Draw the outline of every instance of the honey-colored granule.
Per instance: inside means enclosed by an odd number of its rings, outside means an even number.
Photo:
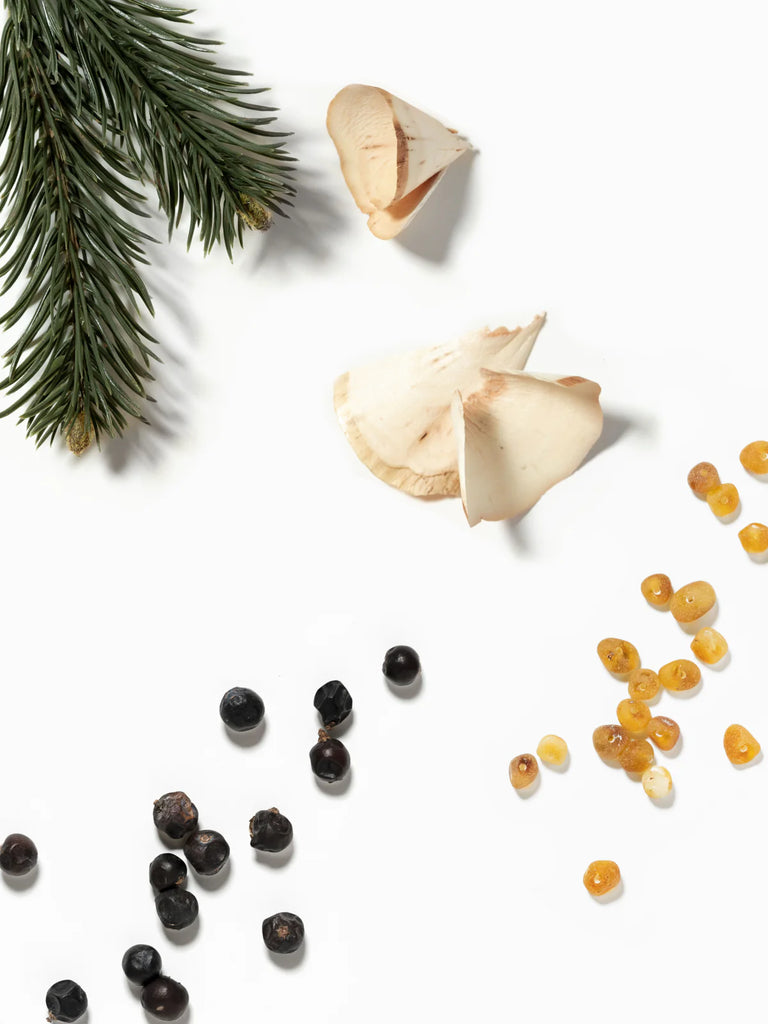
[[[664,766],[653,766],[645,770],[642,776],[641,781],[645,793],[652,799],[660,799],[666,796],[672,790],[672,778],[670,772]]]
[[[661,687],[661,683],[658,674],[651,669],[645,668],[640,668],[632,671],[629,676],[628,681],[628,689],[629,697],[634,700],[649,701],[653,699],[658,693]]]
[[[680,728],[677,722],[670,718],[665,716],[654,716],[650,721],[648,725],[648,738],[651,739],[658,748],[664,751],[669,751],[673,749],[677,743],[680,736]]]
[[[692,689],[701,681],[701,671],[695,663],[687,659],[677,659],[662,666],[659,671],[659,677],[662,685],[667,689],[674,692],[680,692]]]
[[[583,883],[589,893],[594,896],[602,896],[617,887],[621,880],[620,870],[616,862],[609,860],[598,860],[590,863],[583,877]]]
[[[688,475],[688,483],[692,491],[699,496],[704,497],[708,491],[720,484],[720,479],[719,474],[715,466],[709,462],[700,462],[691,469]]]
[[[667,605],[673,593],[673,589],[670,578],[666,575],[661,573],[658,573],[647,576],[641,583],[641,592],[648,603],[655,607],[661,608]]]
[[[752,442],[743,448],[739,456],[741,463],[746,470],[757,475],[763,475],[768,473],[768,442],[763,440]]]
[[[640,657],[638,651],[630,642],[616,638],[605,638],[598,643],[597,650],[598,656],[606,669],[614,675],[623,675],[640,666]]]
[[[644,734],[651,717],[651,711],[644,702],[632,699],[624,699],[617,705],[617,717],[620,725],[624,727],[631,736],[638,736]]]
[[[690,645],[692,651],[697,658],[707,664],[715,664],[723,658],[728,650],[728,645],[724,637],[716,630],[711,627],[704,627],[697,632]]]
[[[738,533],[739,539],[745,551],[751,554],[761,554],[768,550],[768,527],[760,523],[751,523],[746,526]]]
[[[739,505],[740,500],[738,491],[735,485],[728,483],[724,483],[711,489],[706,495],[706,500],[713,513],[719,518],[727,516],[735,512]]]
[[[708,583],[704,581],[694,581],[678,589],[673,595],[670,602],[670,610],[676,621],[683,623],[693,622],[709,612],[715,604],[717,599],[714,588]]]
[[[604,761],[613,762],[617,761],[620,754],[630,741],[630,737],[626,730],[620,725],[614,724],[606,724],[597,727],[593,733],[593,746],[598,754]]]
[[[761,748],[759,743],[745,727],[737,724],[732,724],[726,729],[723,742],[726,754],[731,763],[738,765],[746,764],[753,760],[760,752]]]
[[[549,734],[542,738],[537,748],[537,754],[541,761],[552,766],[559,766],[565,763],[568,756],[568,747],[566,741],[557,735]]]
[[[632,773],[641,773],[655,762],[655,756],[652,745],[645,739],[630,739],[618,756],[618,762],[625,771]]]
[[[510,781],[513,787],[518,790],[525,788],[534,782],[538,774],[538,764],[534,755],[530,754],[521,754],[512,759],[509,765],[509,775]]]

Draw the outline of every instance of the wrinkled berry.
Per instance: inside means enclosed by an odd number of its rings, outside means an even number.
[[[310,750],[310,759],[313,772],[320,778],[330,783],[344,779],[350,767],[350,756],[348,750],[340,740],[329,737],[325,730],[319,730],[319,741]]]
[[[187,877],[187,866],[181,858],[171,853],[161,853],[150,862],[149,875],[150,883],[154,889],[160,892],[182,885]]]
[[[228,843],[220,833],[210,830],[199,830],[190,836],[184,846],[184,853],[189,863],[196,872],[202,875],[214,875],[222,869],[228,860],[230,851]]]
[[[144,944],[138,944],[129,948],[124,955],[122,961],[122,968],[129,981],[139,985],[144,985],[159,975],[162,969],[162,962],[160,954],[154,947]]]
[[[185,793],[177,791],[164,794],[154,804],[153,818],[156,828],[171,839],[182,839],[194,832],[198,825],[198,812],[196,807]]]
[[[268,852],[279,852],[285,850],[291,842],[293,837],[292,825],[289,819],[279,812],[277,807],[257,812],[250,821],[250,845],[255,849]]]
[[[152,980],[142,988],[141,999],[141,1005],[148,1012],[159,1019],[165,1021],[172,1021],[178,1019],[185,1011],[189,1004],[189,996],[185,987],[180,983],[168,977],[161,976]]]
[[[300,947],[304,938],[304,924],[300,917],[290,912],[280,912],[265,919],[262,924],[262,934],[266,946],[270,951],[283,954],[292,953]]]
[[[163,926],[168,929],[178,930],[188,927],[194,923],[198,916],[198,902],[194,894],[186,889],[173,888],[161,892],[156,896],[155,903],[157,914]]]
[[[235,687],[228,690],[221,700],[219,709],[220,715],[226,726],[235,731],[246,731],[254,728],[259,725],[264,716],[265,708],[263,701],[253,690],[243,687]]]
[[[421,668],[419,656],[413,648],[401,645],[393,647],[386,652],[382,668],[383,673],[387,680],[397,685],[408,685],[414,682],[420,674]]]
[[[67,1024],[78,1020],[87,1011],[88,1003],[86,992],[72,980],[62,980],[51,986],[46,995],[46,1006],[49,1011],[48,1022],[58,1021]]]
[[[0,847],[0,868],[3,872],[15,876],[22,876],[33,870],[37,863],[38,857],[38,851],[33,841],[28,837],[22,834],[9,834]]]
[[[335,680],[326,683],[317,690],[314,699],[314,706],[320,714],[324,726],[328,728],[338,725],[347,718],[352,710],[353,705],[352,698],[344,684],[339,681]]]

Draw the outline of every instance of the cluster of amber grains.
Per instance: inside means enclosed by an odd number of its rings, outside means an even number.
[[[713,513],[720,518],[733,514],[739,508],[740,500],[737,488],[731,483],[722,483],[715,465],[708,462],[701,462],[692,468],[688,475],[688,484],[694,494],[706,500]]]

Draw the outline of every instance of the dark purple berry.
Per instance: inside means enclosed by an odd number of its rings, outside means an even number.
[[[146,1011],[162,1021],[170,1021],[177,1020],[185,1011],[189,1004],[189,997],[186,988],[178,982],[163,975],[152,980],[142,988],[141,999],[141,1005]]]
[[[334,782],[343,779],[350,767],[350,756],[348,750],[340,740],[329,737],[325,730],[319,730],[319,741],[310,750],[310,759],[313,772],[320,778],[328,782]]]
[[[160,954],[154,947],[144,944],[138,944],[129,948],[124,955],[122,961],[122,968],[128,980],[135,984],[144,985],[159,975],[162,969],[162,963]]]
[[[293,831],[291,821],[279,812],[277,807],[257,812],[250,822],[250,846],[260,851],[271,852],[279,852],[285,850],[291,842],[293,837]]]
[[[235,731],[246,731],[254,728],[259,725],[264,716],[265,708],[263,701],[253,690],[243,687],[235,687],[228,690],[224,695],[220,703],[219,711],[222,719],[227,727]]]
[[[182,839],[194,832],[198,825],[198,812],[196,807],[185,793],[177,791],[164,794],[155,802],[153,816],[156,828],[171,839]]]
[[[28,837],[22,834],[9,834],[0,847],[0,868],[3,872],[15,876],[22,876],[33,870],[37,863],[38,857],[38,851],[33,841]]]
[[[281,912],[266,918],[262,924],[262,934],[266,946],[270,951],[283,954],[292,953],[300,947],[304,939],[304,925],[300,917],[290,912]]]
[[[87,997],[83,989],[72,980],[62,980],[51,986],[46,995],[46,1005],[49,1011],[48,1022],[58,1021],[67,1024],[76,1021],[86,1012],[88,1005]]]
[[[198,902],[194,894],[186,889],[173,888],[162,892],[156,896],[155,903],[158,916],[163,926],[168,929],[178,930],[188,927],[194,923],[198,916]]]
[[[317,690],[314,699],[314,706],[320,714],[323,724],[327,728],[334,727],[346,719],[352,710],[353,704],[351,695],[342,682],[334,680],[326,683]]]
[[[230,850],[229,845],[221,834],[215,831],[207,830],[199,830],[190,836],[184,846],[184,852],[191,867],[199,874],[208,876],[218,873],[228,861]]]
[[[182,885],[187,877],[187,866],[181,858],[171,853],[161,853],[151,861],[149,872],[149,880],[153,888],[160,892]]]
[[[408,685],[414,682],[420,674],[421,668],[419,656],[413,648],[401,645],[390,648],[385,655],[382,671],[387,680],[396,685]]]

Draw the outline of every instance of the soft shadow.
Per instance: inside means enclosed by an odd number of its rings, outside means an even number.
[[[641,422],[630,418],[622,414],[604,410],[603,429],[599,438],[595,444],[585,457],[582,466],[586,464],[619,441],[630,429],[638,429],[642,431],[648,431],[650,427],[650,421]]]
[[[176,1018],[176,1024],[190,1024],[192,1017],[192,1008],[190,1004],[180,1017]],[[145,1009],[143,1011],[146,1021],[150,1024],[157,1024],[158,1018]]]
[[[674,746],[669,750],[661,752],[668,758],[677,758],[680,754],[683,748],[683,736],[681,732]]]
[[[765,552],[759,553],[747,553],[751,561],[756,564],[765,564],[768,560],[768,548]]]
[[[259,725],[250,730],[240,731],[233,730],[228,727],[222,722],[222,726],[227,737],[233,744],[245,748],[249,748],[254,746],[261,742],[266,731],[267,725],[266,718],[263,718]]]
[[[741,771],[748,769],[760,763],[763,759],[763,751],[761,750],[752,760],[744,764],[731,764],[736,770]]]
[[[703,675],[701,679],[694,687],[687,690],[666,690],[666,692],[671,698],[675,699],[686,700],[691,699],[700,694],[703,688],[704,680]]]
[[[524,524],[525,517],[530,513],[531,509],[527,510],[514,517],[504,520],[503,527],[510,537],[518,550],[522,554],[530,553],[531,547]]]
[[[623,894],[624,890],[624,880],[621,878],[618,885],[613,889],[601,896],[590,894],[592,899],[597,903],[602,904],[609,904],[620,898]]]
[[[215,875],[205,875],[195,874],[195,879],[202,889],[212,892],[216,891],[226,884],[232,872],[232,861],[230,857],[222,868]]]
[[[542,761],[548,771],[552,771],[558,774],[564,774],[569,769],[571,761],[571,755],[569,750],[563,763],[559,765]]]
[[[285,850],[277,852],[273,852],[254,850],[254,858],[257,863],[265,865],[271,868],[281,868],[288,864],[294,855],[294,849],[295,841],[292,841]]]
[[[731,663],[731,653],[730,648],[723,657],[717,663],[704,663],[707,669],[714,672],[721,672]]]
[[[736,521],[740,516],[742,507],[740,501],[737,508],[727,515],[723,516],[715,516],[718,522],[724,525],[729,525]]]
[[[477,151],[471,150],[465,153],[449,167],[412,221],[395,240],[414,255],[435,263],[444,263],[448,257],[455,232],[466,213],[468,189],[472,168]]]
[[[283,969],[292,970],[298,968],[302,963],[306,954],[307,941],[305,939],[299,949],[292,953],[279,953],[268,950],[269,957],[275,965]]]
[[[663,798],[651,799],[649,801],[652,805],[661,809],[666,809],[672,807],[675,801],[676,793],[676,789],[673,783],[672,789]]]
[[[30,872],[25,875],[18,876],[10,875],[0,871],[4,884],[10,889],[17,892],[23,892],[28,890],[36,884],[40,873],[40,866],[38,862]]]
[[[678,626],[687,634],[693,636],[702,628],[712,626],[716,620],[719,610],[719,603],[717,600],[712,608],[703,616],[691,622],[678,622]]]
[[[541,773],[539,772],[533,782],[529,785],[521,789],[515,789],[514,791],[520,799],[526,800],[533,796],[538,790],[541,784]]]
[[[194,941],[197,937],[200,931],[201,925],[201,919],[199,915],[194,922],[186,928],[178,930],[167,929],[158,921],[160,927],[163,935],[172,943],[177,946],[184,946]]]
[[[401,699],[407,700],[415,698],[420,694],[423,688],[423,673],[420,671],[417,677],[412,683],[405,685],[399,685],[394,683],[385,677],[384,678],[391,693]]]
[[[336,797],[346,795],[352,785],[353,770],[351,767],[348,773],[343,780],[336,782],[327,782],[314,775],[315,785],[326,794]]]

